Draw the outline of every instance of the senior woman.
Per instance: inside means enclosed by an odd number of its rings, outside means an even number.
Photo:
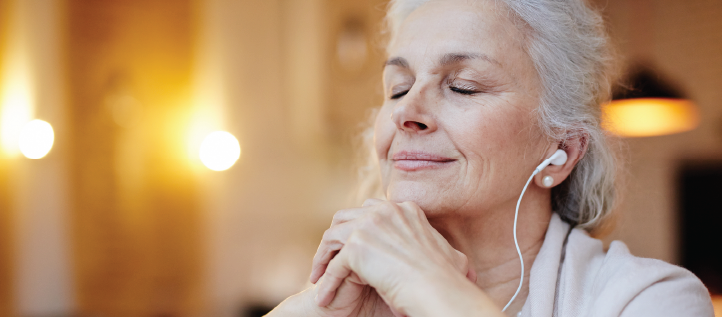
[[[622,242],[613,242],[605,253],[601,241],[589,237],[586,230],[597,228],[613,207],[615,165],[600,127],[600,104],[608,98],[610,56],[600,16],[579,0],[392,0],[387,15],[390,37],[383,77],[385,101],[376,118],[373,133],[376,173],[385,199],[368,199],[362,206],[337,212],[318,249],[311,272],[312,287],[282,302],[269,316],[605,316],[713,316],[707,288],[692,274],[681,268],[656,260],[633,257]]]

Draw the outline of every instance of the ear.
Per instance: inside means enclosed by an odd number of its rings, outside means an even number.
[[[549,165],[534,177],[534,183],[538,186],[544,188],[551,188],[560,184],[569,176],[576,165],[586,152],[588,142],[585,134],[580,134],[565,140],[556,147],[551,147],[546,154],[545,159],[551,156],[559,149],[561,149],[565,151],[567,155],[567,161],[562,165]],[[543,178],[546,176],[551,176],[554,180],[551,186],[549,187],[543,185]]]

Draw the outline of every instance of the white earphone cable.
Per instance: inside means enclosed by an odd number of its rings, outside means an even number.
[[[518,200],[516,207],[514,219],[513,231],[514,241],[519,257],[521,265],[521,273],[519,285],[514,295],[502,310],[502,312],[506,312],[505,311],[515,299],[519,293],[523,284],[524,269],[524,265],[522,253],[521,253],[517,238],[517,223],[519,211],[520,204],[524,194],[528,186],[534,177],[541,169],[538,167],[533,173],[528,180],[525,185]]]

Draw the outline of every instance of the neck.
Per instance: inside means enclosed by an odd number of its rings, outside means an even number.
[[[441,233],[453,247],[466,255],[472,267],[477,273],[477,284],[500,308],[505,306],[518,288],[520,276],[520,263],[513,236],[513,227],[516,198],[493,210],[481,210],[450,213],[429,219],[431,225]],[[528,292],[529,273],[533,262],[542,246],[551,216],[550,190],[536,187],[528,190],[521,203],[517,226],[517,238],[524,260],[524,283],[519,294],[507,311],[512,312],[520,311]]]

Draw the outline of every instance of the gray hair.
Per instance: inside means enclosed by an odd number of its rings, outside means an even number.
[[[535,66],[543,87],[537,114],[539,127],[548,137],[564,145],[567,140],[578,139],[588,148],[570,175],[564,182],[552,190],[552,208],[565,220],[577,226],[590,230],[598,228],[613,209],[616,196],[615,178],[617,173],[616,158],[610,148],[607,135],[601,127],[601,105],[610,99],[613,56],[601,16],[582,0],[496,0],[504,5],[515,21],[522,22],[519,27],[526,36],[525,47]],[[382,197],[378,164],[373,148],[373,129],[368,129],[361,135],[367,149],[366,164],[360,170],[360,197]],[[430,0],[391,0],[388,7],[386,19],[388,35],[393,39],[404,19],[414,10]]]

